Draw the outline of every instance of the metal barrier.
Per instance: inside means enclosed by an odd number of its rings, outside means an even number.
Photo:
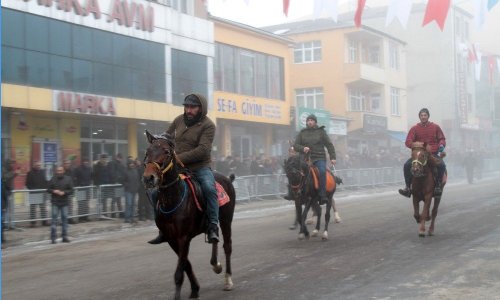
[[[76,187],[71,199],[71,204],[67,214],[71,221],[116,217],[121,217],[124,211],[123,186],[119,184],[108,184],[110,185]],[[11,228],[20,223],[40,222],[49,221],[51,217],[50,213],[51,209],[50,196],[45,190],[13,190],[10,199],[6,223]],[[343,179],[343,184],[337,186],[338,191],[372,188],[391,185],[404,185],[403,166],[397,167],[350,169],[339,169],[334,173]],[[249,201],[267,198],[276,198],[287,193],[287,187],[288,181],[285,174],[270,174],[268,175],[257,175],[236,177],[233,183],[236,191],[236,201]],[[477,178],[500,170],[500,158],[485,159],[482,170],[476,172]],[[447,162],[448,177],[451,181],[465,178],[464,166]]]

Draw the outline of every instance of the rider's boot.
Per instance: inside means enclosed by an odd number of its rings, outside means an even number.
[[[164,242],[167,242],[167,240],[163,233],[160,230],[159,233],[157,237],[147,242],[150,244],[160,244]]]
[[[328,201],[328,199],[326,195],[326,191],[323,191],[319,193],[318,198],[319,205],[323,205],[327,203]]]
[[[284,199],[289,200],[294,200],[294,199],[292,195],[291,187],[288,184],[288,191],[287,195],[283,196]]]
[[[218,229],[218,225],[216,224],[210,223],[208,229],[208,243],[217,243],[219,242]]]
[[[404,196],[410,198],[412,193],[411,190],[410,186],[407,185],[405,188],[401,189],[398,190],[399,193]]]

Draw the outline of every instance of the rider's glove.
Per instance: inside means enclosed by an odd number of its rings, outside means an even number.
[[[438,151],[439,152],[443,152],[445,147],[443,146],[445,145],[440,145]]]

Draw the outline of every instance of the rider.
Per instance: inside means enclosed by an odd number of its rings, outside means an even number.
[[[309,153],[310,151],[310,158],[313,163],[319,170],[319,203],[324,205],[327,201],[326,190],[326,159],[325,146],[330,156],[332,165],[336,165],[336,156],[335,149],[329,137],[324,129],[324,126],[319,127],[317,124],[317,119],[315,115],[311,114],[306,119],[306,127],[300,131],[295,140],[294,150],[298,152]]]
[[[439,125],[429,121],[430,114],[428,108],[422,108],[419,112],[419,116],[420,122],[413,126],[408,133],[405,144],[408,148],[411,148],[413,142],[425,142],[430,148],[431,153],[442,162],[437,166],[437,175],[434,193],[435,196],[439,196],[442,194],[441,181],[446,169],[444,161],[439,158],[439,154],[444,151],[446,144],[446,140],[444,134]],[[412,178],[411,171],[411,159],[408,159],[404,165],[404,174],[406,186],[404,189],[399,189],[400,194],[406,197],[410,197],[412,192],[410,187]]]
[[[214,124],[207,116],[208,105],[205,97],[199,94],[191,94],[186,96],[183,103],[184,107],[184,113],[176,117],[165,133],[175,137],[175,149],[178,159],[194,174],[202,189],[204,197],[207,202],[207,215],[209,223],[208,230],[208,243],[215,243],[219,241],[218,233],[219,213],[216,188],[215,187],[215,179],[210,167],[211,159],[211,151],[216,129]],[[158,244],[167,241],[165,237],[160,230],[158,237],[148,242],[151,244]]]

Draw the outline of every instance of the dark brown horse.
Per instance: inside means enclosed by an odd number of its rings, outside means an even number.
[[[300,226],[299,239],[309,238],[309,232],[306,225],[306,220],[308,212],[311,207],[315,208],[316,221],[316,225],[311,235],[314,237],[318,235],[320,230],[322,209],[318,202],[318,192],[315,186],[313,173],[316,169],[316,167],[307,163],[306,159],[301,155],[295,154],[286,159],[284,163],[284,167],[285,173],[288,179],[289,183],[295,203],[296,215],[296,221]],[[336,187],[334,180],[333,186],[330,190],[327,189],[327,201],[326,206],[324,231],[322,235],[323,240],[328,240],[328,227],[330,220],[330,209],[334,207],[335,218],[336,222],[340,222],[340,217],[335,208],[335,202],[333,197]],[[330,173],[332,179],[335,180],[334,176]],[[304,209],[302,211],[302,205],[304,205]]]
[[[411,159],[412,187],[414,213],[414,217],[417,223],[419,223],[419,237],[425,237],[425,222],[431,220],[431,224],[427,233],[431,237],[434,233],[435,220],[438,212],[441,196],[433,196],[435,185],[434,168],[441,162],[429,152],[427,148],[427,144],[419,142],[412,143]],[[434,204],[432,210],[432,219],[430,216],[430,209],[433,197],[434,199]],[[446,181],[446,172],[442,180],[442,188],[444,188]],[[424,202],[422,211],[420,214],[420,202]]]
[[[176,287],[175,299],[180,299],[180,293],[184,278],[184,271],[188,277],[191,285],[190,298],[198,298],[200,287],[188,257],[191,240],[198,235],[207,232],[208,224],[205,211],[201,211],[195,201],[195,196],[188,183],[181,175],[182,164],[178,161],[174,149],[174,139],[167,135],[153,135],[146,131],[147,138],[149,143],[144,161],[145,167],[142,180],[146,188],[158,190],[157,212],[155,221],[157,226],[167,239],[170,246],[178,256],[178,262],[174,277]],[[226,259],[226,268],[224,290],[231,290],[233,286],[231,275],[231,258],[232,248],[231,227],[235,206],[235,191],[232,183],[234,175],[229,178],[219,173],[214,172],[215,179],[224,189],[229,197],[229,202],[219,208],[219,223],[223,237],[223,247]],[[210,263],[213,267],[214,272],[218,274],[223,270],[218,258],[218,243],[213,243]],[[199,203],[204,204],[202,193],[196,193]],[[192,184],[198,185],[193,179]]]

